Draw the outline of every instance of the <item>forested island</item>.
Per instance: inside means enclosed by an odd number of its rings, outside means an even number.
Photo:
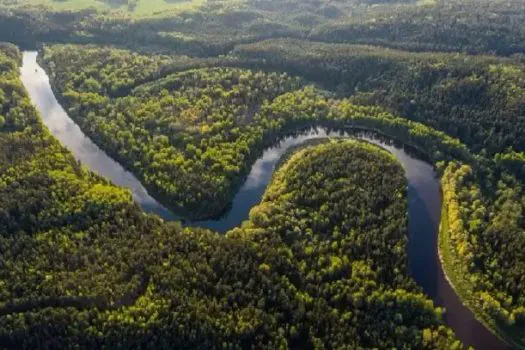
[[[438,307],[414,280],[408,267],[407,184],[403,168],[390,153],[364,141],[327,139],[294,149],[279,164],[261,202],[251,210],[248,220],[223,235],[200,227],[197,220],[214,218],[225,211],[263,151],[288,134],[316,126],[375,131],[414,149],[435,167],[442,193],[438,249],[441,266],[454,291],[480,322],[510,348],[525,348],[525,31],[525,7],[521,1],[276,1],[272,0],[152,2],[148,7],[143,0],[82,2],[45,0],[4,0],[0,2],[0,41],[0,70],[0,348],[146,348],[277,348],[318,349],[395,348],[460,349],[464,346],[446,322],[447,311]],[[169,222],[143,211],[134,201],[130,190],[118,187],[79,163],[43,124],[20,79],[21,49],[39,50],[39,62],[49,76],[54,93],[70,117],[94,143],[138,178],[150,194],[168,209],[193,223]]]

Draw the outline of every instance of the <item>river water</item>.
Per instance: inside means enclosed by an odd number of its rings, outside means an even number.
[[[363,133],[332,131],[320,127],[283,138],[276,146],[266,149],[261,157],[255,162],[245,182],[234,198],[228,211],[219,219],[188,223],[223,232],[237,226],[247,219],[251,208],[260,202],[267,185],[270,181],[275,167],[281,156],[291,148],[312,139],[337,136],[360,138],[378,145],[394,154],[403,167],[408,181],[408,194],[409,236],[408,255],[410,272],[415,280],[437,305],[446,308],[445,320],[464,344],[473,346],[477,349],[506,349],[504,343],[486,329],[461,302],[443,275],[437,252],[437,240],[441,211],[441,198],[439,182],[431,165],[417,158],[403,146],[389,141],[381,137]],[[182,220],[172,213],[151,197],[136,177],[111,158],[88,138],[57,101],[50,86],[47,74],[37,63],[37,52],[24,52],[21,77],[32,101],[38,110],[45,124],[54,136],[74,154],[77,159],[92,170],[109,179],[116,185],[128,188],[132,191],[134,199],[145,211],[155,213],[167,220]]]

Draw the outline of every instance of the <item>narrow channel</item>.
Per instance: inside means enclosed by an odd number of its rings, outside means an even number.
[[[330,137],[352,137],[366,140],[380,146],[393,154],[403,166],[408,182],[409,245],[408,249],[409,267],[411,274],[426,294],[432,298],[435,304],[446,309],[445,320],[464,344],[479,349],[503,349],[507,348],[503,342],[476,320],[468,308],[464,306],[444,276],[437,253],[437,240],[441,211],[441,197],[439,181],[431,165],[413,156],[402,146],[370,134],[333,131],[320,127],[282,139],[278,145],[265,150],[262,156],[254,164],[244,184],[232,201],[230,210],[218,220],[208,220],[191,223],[221,232],[225,232],[248,219],[250,209],[260,202],[267,185],[280,158],[289,149],[311,139]],[[21,73],[22,81],[45,124],[54,136],[73,153],[78,160],[95,172],[109,179],[116,185],[128,188],[132,191],[134,199],[145,211],[155,213],[167,220],[181,220],[179,216],[173,214],[151,197],[137,178],[110,157],[87,137],[57,101],[51,88],[47,74],[37,63],[37,52],[24,52]]]

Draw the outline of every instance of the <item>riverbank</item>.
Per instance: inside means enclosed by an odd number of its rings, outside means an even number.
[[[482,324],[503,342],[515,349],[525,349],[525,345],[516,340],[516,335],[513,335],[511,330],[507,330],[497,324],[494,320],[481,306],[481,302],[475,295],[474,287],[465,276],[470,275],[469,271],[465,268],[464,263],[460,260],[451,244],[452,240],[449,234],[447,210],[447,204],[444,200],[442,203],[442,212],[438,236],[438,254],[444,276],[464,305],[469,308],[478,321]]]

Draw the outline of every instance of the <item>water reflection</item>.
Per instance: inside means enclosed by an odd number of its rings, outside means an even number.
[[[23,58],[23,65],[21,69],[22,82],[28,91],[32,101],[40,113],[44,123],[55,137],[74,154],[79,161],[97,173],[109,179],[118,186],[129,188],[132,192],[134,198],[140,205],[159,213],[169,212],[161,206],[150,196],[142,185],[131,173],[127,171],[118,163],[108,156],[84,134],[76,123],[70,119],[65,111],[58,102],[49,84],[49,79],[46,73],[36,62],[37,52],[25,52]]]

